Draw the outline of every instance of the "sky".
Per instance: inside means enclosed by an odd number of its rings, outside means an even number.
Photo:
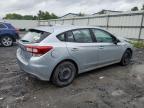
[[[81,12],[87,14],[92,14],[97,12],[103,9],[113,10],[124,11],[129,11],[132,7],[137,6],[138,6],[140,9],[143,3],[144,5],[144,0],[0,0],[0,18],[4,17],[6,13],[16,13],[24,15],[35,15],[37,14],[39,10],[47,11],[51,13],[54,13],[59,16],[63,16],[64,14],[71,13],[77,13]]]

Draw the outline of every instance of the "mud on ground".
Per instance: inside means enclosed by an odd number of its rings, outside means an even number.
[[[144,49],[136,49],[134,52],[134,57],[130,65],[125,67],[118,65],[118,64],[95,70],[79,75],[70,86],[65,87],[61,88],[56,87],[49,82],[44,82],[30,77],[26,74],[21,71],[18,66],[16,60],[16,52],[17,46],[6,48],[0,47],[0,108],[144,108]]]

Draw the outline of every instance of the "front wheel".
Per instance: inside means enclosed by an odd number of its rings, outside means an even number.
[[[52,82],[56,85],[60,87],[62,87],[70,84],[74,80],[76,73],[76,67],[75,66],[72,62],[67,61],[60,63],[55,69],[53,74],[52,77]]]
[[[124,53],[120,63],[122,66],[125,66],[129,64],[132,57],[132,54],[130,50],[126,50],[125,53]]]
[[[9,36],[2,36],[4,37],[0,38],[0,43],[3,45],[1,46],[8,47],[12,46],[13,42],[13,39]]]

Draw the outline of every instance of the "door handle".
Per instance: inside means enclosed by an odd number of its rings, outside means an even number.
[[[79,51],[79,49],[77,48],[72,48],[72,51]]]
[[[99,49],[103,49],[105,47],[103,46],[99,46]]]

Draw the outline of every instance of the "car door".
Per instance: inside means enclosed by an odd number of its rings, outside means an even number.
[[[91,34],[89,30],[90,29],[79,29],[77,30],[73,30],[66,33],[66,40],[67,40],[66,44],[69,52],[71,56],[72,57],[79,62],[81,70],[80,68],[80,70],[87,71],[85,70],[89,70],[91,69],[98,64],[98,51],[95,51],[99,49],[95,47],[95,42],[94,44],[92,36]]]
[[[123,54],[122,47],[120,44],[115,44],[114,41],[115,40],[117,39],[109,33],[103,30],[99,29],[92,29],[92,30],[97,41],[97,46],[99,49],[99,64],[106,64],[116,62],[120,60],[121,58],[122,52]]]

